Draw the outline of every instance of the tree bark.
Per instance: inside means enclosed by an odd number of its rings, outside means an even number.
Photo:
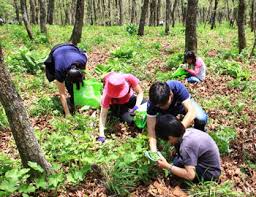
[[[178,1],[179,0],[174,0],[173,8],[171,12],[172,20],[172,27],[176,26],[175,25],[175,11]]]
[[[27,32],[30,39],[33,40],[33,37],[31,27],[28,20],[27,9],[26,0],[20,0],[21,7],[23,19],[24,24]]]
[[[161,8],[161,0],[158,0],[157,4],[156,17],[156,24],[158,27],[160,22]]]
[[[47,22],[48,24],[53,25],[54,15],[55,4],[55,0],[49,0],[48,3],[49,1],[48,6]]]
[[[46,19],[46,7],[45,0],[39,0],[40,12],[40,29],[41,33],[47,34]]]
[[[184,0],[180,0],[183,2],[181,2],[182,10],[182,20],[184,26],[186,22],[187,11],[187,7],[186,2],[184,4]]]
[[[196,32],[197,18],[198,0],[189,0],[188,3],[186,21],[185,39],[185,50],[188,51],[194,51],[196,54],[197,50],[197,34]]]
[[[119,24],[120,26],[123,25],[123,1],[121,0],[119,0]]]
[[[84,0],[77,0],[76,15],[75,23],[72,34],[70,40],[74,45],[76,45],[80,42],[82,34],[83,23],[84,15]]]
[[[96,5],[94,0],[92,0],[93,4],[92,2],[94,16],[94,24],[97,24],[97,16],[96,9]]]
[[[40,23],[39,22],[39,4],[37,0],[35,0],[35,16],[36,24]]]
[[[14,0],[14,5],[16,17],[17,22],[20,24],[21,24],[21,22],[19,12],[19,6],[17,0]]]
[[[256,1],[254,0],[252,0],[254,5],[252,6],[254,7],[253,12],[253,23],[252,21],[254,28],[253,26],[254,38],[254,42],[250,55],[250,60],[254,54],[254,52],[256,45],[256,8],[255,10],[256,5]]]
[[[254,8],[255,10],[254,4],[255,0],[251,0],[251,9],[250,18],[250,22],[251,32],[255,31],[254,30]]]
[[[237,18],[238,34],[239,51],[240,54],[241,52],[246,46],[245,29],[244,30],[245,22],[245,1],[243,0],[239,0],[238,12],[238,16],[240,17]]]
[[[142,6],[141,10],[141,14],[139,26],[138,33],[139,36],[143,36],[144,34],[144,29],[146,17],[147,11],[148,13],[148,8],[149,0],[144,0],[143,6]]]
[[[170,0],[166,0],[166,11],[165,26],[165,34],[168,35],[169,33],[170,19],[171,4],[171,1]]]
[[[26,169],[28,166],[28,162],[30,161],[38,163],[48,174],[50,171],[51,165],[47,162],[41,150],[37,140],[34,134],[33,128],[31,125],[20,95],[17,92],[14,85],[11,80],[11,77],[4,64],[3,59],[3,55],[1,45],[0,48],[0,90],[1,88],[0,95],[0,101],[4,107],[13,136],[23,165]]]
[[[211,28],[212,30],[215,26],[216,17],[218,2],[218,0],[215,0],[214,8],[213,13],[211,17]]]
[[[151,26],[155,26],[156,16],[156,0],[151,0],[150,5],[150,12],[149,25]]]
[[[31,17],[31,22],[32,24],[36,24],[36,13],[35,0],[30,0],[30,17],[31,15],[30,19]]]
[[[136,0],[132,0],[131,16],[131,22],[132,24],[136,23]]]

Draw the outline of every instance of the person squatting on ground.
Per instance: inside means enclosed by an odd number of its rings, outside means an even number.
[[[82,72],[85,70],[87,61],[87,56],[85,52],[79,49],[79,48],[72,44],[66,43],[68,44],[60,44],[53,47],[47,59],[44,63],[46,66],[46,76],[49,82],[56,80],[56,84],[58,88],[60,96],[60,100],[62,104],[64,110],[65,116],[70,115],[68,114],[73,113],[74,109],[74,105],[73,84],[75,83],[79,89],[80,85],[83,85],[83,80],[84,76]],[[70,100],[67,100],[66,89],[70,96]]]
[[[197,57],[193,51],[186,51],[184,57],[184,63],[182,66],[182,68],[186,70],[189,74],[189,75],[190,76],[185,79],[190,83],[199,83],[205,80],[206,72],[206,68],[205,64],[202,59],[203,58]]]
[[[163,169],[168,169],[172,175],[183,179],[188,180],[195,182],[204,181],[217,181],[221,173],[221,166],[220,155],[219,150],[214,140],[206,133],[201,131],[194,128],[189,128],[185,129],[184,125],[174,116],[169,114],[165,114],[158,117],[156,123],[156,135],[160,138],[168,141],[172,145],[180,149],[176,150],[177,154],[174,158],[172,163],[168,163],[165,158],[161,157],[161,159],[157,161],[158,166]]]
[[[191,97],[187,89],[180,81],[170,80],[166,82],[156,82],[151,85],[149,92],[149,99],[147,109],[147,124],[149,139],[150,151],[157,151],[157,142],[155,132],[155,127],[156,123],[157,115],[166,114],[171,114],[177,116],[180,114],[184,115],[182,123],[185,128],[190,127],[194,122],[194,128],[204,131],[208,120],[208,117],[206,113]]]
[[[101,104],[101,109],[99,123],[99,131],[100,133],[97,141],[104,143],[105,139],[105,135],[104,131],[107,118],[108,111],[110,110],[112,115],[117,117],[121,119],[121,120],[129,124],[133,123],[134,113],[139,107],[143,101],[143,90],[139,84],[140,80],[131,74],[125,74],[112,72],[105,76],[103,80],[104,86]],[[136,93],[136,97],[134,93]]]

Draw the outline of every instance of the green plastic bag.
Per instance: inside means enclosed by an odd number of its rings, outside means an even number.
[[[185,76],[188,76],[189,73],[185,70],[183,68],[179,67],[171,76],[173,78],[178,78],[183,76],[187,77]]]
[[[134,121],[136,126],[139,128],[145,128],[146,124],[147,114],[147,103],[145,103],[141,105],[138,110],[135,111]]]
[[[83,81],[84,85],[80,87],[79,91],[76,86],[76,84],[73,84],[74,101],[75,107],[81,107],[88,106],[94,108],[99,108],[100,104],[101,97],[101,93],[103,86],[104,85],[100,82],[94,79],[89,79],[91,80],[85,80]]]

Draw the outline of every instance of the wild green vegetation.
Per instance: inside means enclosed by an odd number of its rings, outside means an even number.
[[[109,195],[126,196],[141,185],[146,185],[158,177],[164,177],[164,173],[145,157],[144,153],[148,148],[147,134],[145,130],[141,131],[123,124],[118,123],[114,120],[109,120],[107,132],[108,139],[104,145],[98,144],[95,139],[98,133],[98,110],[81,113],[77,112],[73,117],[64,118],[60,102],[56,94],[57,90],[54,84],[48,82],[45,77],[42,63],[53,45],[67,41],[72,30],[72,26],[49,26],[49,34],[47,38],[38,33],[34,40],[30,41],[23,27],[16,25],[0,26],[1,41],[4,51],[5,61],[17,89],[23,99],[30,117],[38,124],[34,124],[36,135],[48,161],[53,165],[54,173],[47,178],[42,168],[34,163],[30,163],[31,170],[22,168],[12,139],[7,140],[7,146],[11,151],[3,149],[0,153],[0,196],[7,196],[11,194],[21,194],[25,196],[36,195],[40,192],[51,192],[57,196],[58,192],[67,190],[71,185],[76,186],[85,182],[89,176],[97,176]],[[198,35],[199,45],[198,55],[206,61],[208,71],[206,82],[202,85],[203,89],[198,86],[188,86],[193,97],[208,111],[210,122],[207,128],[218,145],[221,153],[232,161],[236,161],[235,151],[236,143],[245,141],[242,131],[249,133],[255,117],[256,105],[256,93],[255,70],[251,70],[255,60],[248,59],[253,37],[249,29],[245,29],[249,45],[240,55],[236,49],[237,30],[229,27],[225,22],[213,31],[203,25],[198,25]],[[111,27],[89,26],[84,26],[83,38],[79,46],[88,52],[90,72],[88,76],[101,80],[102,74],[112,71],[117,71],[135,74],[142,82],[146,96],[147,95],[149,84],[158,79],[167,80],[183,59],[184,37],[184,27],[178,23],[168,36],[164,35],[162,27],[146,27],[144,37],[136,37],[137,26],[129,25],[122,27],[115,26]],[[239,196],[239,184],[230,175],[228,171],[223,171],[222,184],[212,183],[206,183],[192,186],[189,192],[192,196]],[[251,153],[249,147],[239,151],[238,156],[251,155],[244,160],[239,160],[237,167],[242,164],[252,171],[255,164],[255,158]],[[3,109],[0,107],[0,130],[8,129],[8,123]],[[40,175],[34,181],[28,183],[32,169]],[[167,155],[169,148],[163,141],[161,147],[163,155]],[[251,181],[251,176],[241,171],[241,175]],[[98,61],[99,53],[104,57],[104,61]],[[33,25],[33,32],[39,32],[38,27]],[[225,166],[229,161],[223,160]],[[10,131],[5,131],[9,135]]]

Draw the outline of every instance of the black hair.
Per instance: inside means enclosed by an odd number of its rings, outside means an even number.
[[[188,59],[192,59],[192,64],[194,64],[195,66],[196,60],[196,56],[194,52],[192,51],[186,51],[184,55],[184,63],[188,63],[187,62]]]
[[[67,72],[67,76],[70,81],[72,84],[75,83],[78,90],[79,90],[82,84],[82,86],[84,85],[83,81],[84,77],[80,69],[78,68],[82,68],[80,64],[81,63],[76,62],[72,64],[71,65],[71,69]]]
[[[167,103],[169,99],[170,93],[170,89],[167,83],[163,82],[156,82],[150,87],[149,92],[149,98],[150,102],[151,102],[155,105],[163,105]]]
[[[169,135],[170,136],[175,137],[182,137],[185,132],[185,128],[181,122],[174,116],[170,114],[164,114],[166,115],[161,115],[157,117],[156,126],[155,124],[155,129],[157,137],[162,138],[160,139],[168,140]]]

